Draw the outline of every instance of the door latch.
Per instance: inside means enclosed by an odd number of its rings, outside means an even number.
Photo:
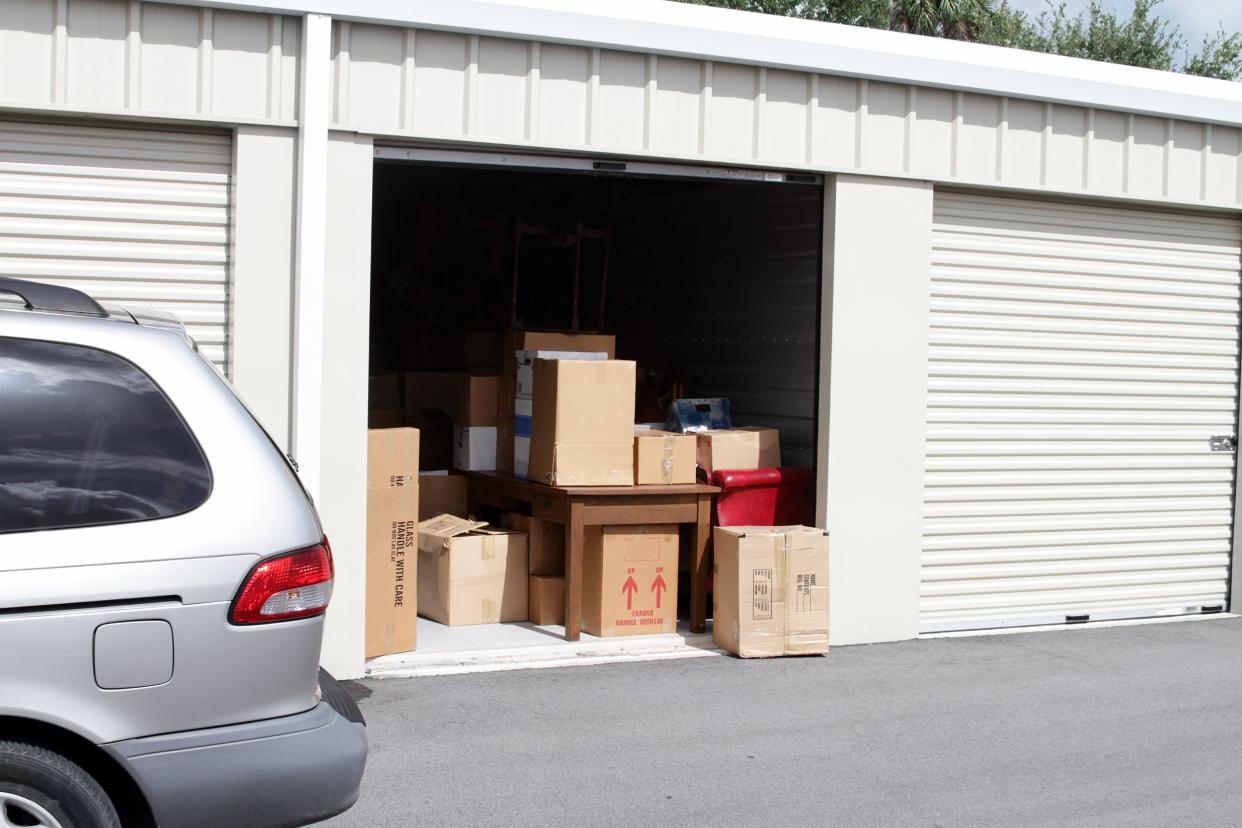
[[[1215,435],[1210,438],[1210,450],[1213,452],[1226,452],[1233,453],[1236,449],[1236,435]]]

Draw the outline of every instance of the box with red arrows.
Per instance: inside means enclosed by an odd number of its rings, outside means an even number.
[[[623,526],[587,527],[584,550],[583,573],[582,630],[597,636],[615,636],[673,632],[676,628],[676,609],[679,533],[677,525]]]

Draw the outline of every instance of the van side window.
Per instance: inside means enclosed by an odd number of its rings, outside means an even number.
[[[187,512],[202,504],[211,492],[210,468],[193,435],[161,390],[135,365],[111,353],[75,345],[0,337],[0,533],[132,522],[167,517]]]

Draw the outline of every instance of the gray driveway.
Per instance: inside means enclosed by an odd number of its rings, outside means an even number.
[[[826,658],[743,661],[727,657],[357,683],[372,750],[360,803],[329,826],[455,825],[1149,825],[1242,824],[1242,619],[1223,618],[1192,622],[835,648]]]

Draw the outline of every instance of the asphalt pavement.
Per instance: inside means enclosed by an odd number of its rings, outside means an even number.
[[[368,721],[371,753],[359,803],[328,826],[838,825],[843,826],[1162,826],[1188,824],[1242,825],[1242,619],[1221,618],[1190,622],[934,640],[834,648],[827,657],[751,660],[724,657],[349,683]]]

